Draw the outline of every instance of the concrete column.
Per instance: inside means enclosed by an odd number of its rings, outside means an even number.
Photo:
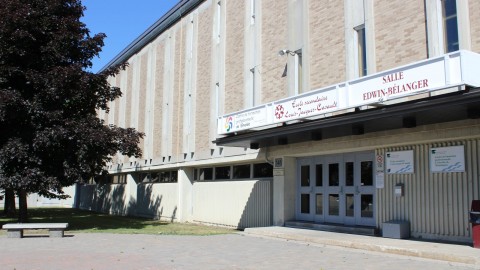
[[[279,168],[274,170],[273,188],[273,225],[278,226],[283,226],[285,222],[291,220],[295,219],[296,189],[296,159],[291,157],[283,157],[283,168]]]
[[[177,219],[180,222],[190,221],[192,214],[192,196],[193,184],[194,168],[182,167],[178,172],[178,190]]]
[[[137,183],[134,178],[133,174],[128,174],[127,177],[127,181],[124,201],[125,199],[126,213],[124,214],[132,215],[136,215],[137,213],[137,202],[138,198],[137,193]]]

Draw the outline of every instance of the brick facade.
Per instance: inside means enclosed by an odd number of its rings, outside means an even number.
[[[345,81],[345,44],[344,21],[345,21],[343,1],[309,1],[309,25],[310,65],[310,88],[313,89],[319,88]]]
[[[407,2],[400,0],[394,0],[392,1],[375,1],[374,11],[375,15],[376,62],[377,72],[400,66],[427,58],[427,49],[424,7],[424,1],[418,0],[411,0]]]
[[[185,13],[182,19],[162,33],[147,46],[131,56],[129,67],[110,82],[117,86],[123,85],[123,101],[117,100],[112,107],[113,123],[128,127],[133,126],[141,131],[152,130],[149,138],[152,158],[159,166],[167,164],[164,157],[171,156],[171,162],[186,162],[183,151],[184,133],[184,104],[187,26],[191,18]],[[245,104],[248,88],[245,83],[250,67],[246,62],[247,37],[246,28],[251,26],[248,16],[250,1],[221,0],[225,24],[221,26],[222,36],[219,43],[215,34],[218,1],[204,1],[191,13],[196,15],[197,25],[194,29],[196,67],[194,105],[194,139],[193,160],[209,158],[216,147],[212,142],[216,137],[215,96],[215,82],[225,82],[220,88],[224,95],[219,104],[225,114],[247,109]],[[347,67],[346,15],[343,1],[311,1],[304,1],[306,21],[304,32],[307,53],[303,55],[305,65],[303,69],[307,76],[309,91],[345,81]],[[384,1],[373,0],[374,49],[375,68],[379,72],[428,58],[427,34],[424,0]],[[280,49],[288,49],[290,24],[289,17],[290,0],[263,0],[258,5],[256,21],[259,56],[256,73],[259,84],[260,98],[259,105],[288,97],[293,66],[287,66],[287,76],[282,77],[289,58],[277,56]],[[480,52],[480,20],[474,12],[480,9],[480,2],[469,0],[469,11],[472,52]],[[154,87],[154,100],[150,114],[154,121],[146,121],[147,87]],[[172,95],[171,104],[166,105],[164,75],[170,69],[171,81],[168,91]],[[166,106],[171,106],[170,125],[167,132],[162,122]],[[169,46],[173,46],[171,56],[173,63],[165,67],[165,55]],[[162,142],[171,142],[168,152],[162,148]],[[149,76],[155,76],[154,84],[147,83]],[[148,67],[153,55],[156,59],[151,63],[152,72]],[[110,115],[104,114],[102,118],[108,121]],[[225,55],[213,55],[222,53],[222,41]],[[218,74],[224,74],[223,78],[214,78]],[[123,114],[126,121],[121,121]]]

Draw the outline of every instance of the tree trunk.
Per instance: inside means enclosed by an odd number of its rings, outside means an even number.
[[[15,197],[15,193],[13,189],[5,189],[5,193],[4,210],[4,215],[9,218],[14,218],[16,215],[16,208]]]
[[[24,223],[28,222],[27,207],[27,194],[26,190],[22,189],[18,192],[19,202],[19,209],[18,222],[20,223]]]

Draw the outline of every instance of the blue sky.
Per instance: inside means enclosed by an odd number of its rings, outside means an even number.
[[[147,28],[153,24],[163,15],[179,2],[179,0],[83,0],[82,3],[87,9],[84,13],[84,17],[81,19],[88,27],[92,35],[98,33],[105,33],[107,36],[105,43],[99,58],[93,59],[93,64],[92,71],[96,72],[103,67],[136,38],[144,32]]]

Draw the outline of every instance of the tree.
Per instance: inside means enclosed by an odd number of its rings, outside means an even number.
[[[108,85],[107,78],[116,75],[126,64],[110,68],[98,75],[87,70],[92,66],[91,59],[97,56],[103,46],[104,34],[90,35],[88,28],[80,20],[84,10],[80,0],[2,0],[0,9],[0,188],[14,191],[19,198],[19,221],[24,222],[27,218],[26,198],[28,193],[37,193],[48,198],[65,198],[62,188],[103,173],[106,165],[117,152],[130,156],[140,157],[142,152],[137,143],[144,135],[133,129],[106,125],[97,115],[98,110],[108,110],[108,103],[121,96],[120,88]]]

